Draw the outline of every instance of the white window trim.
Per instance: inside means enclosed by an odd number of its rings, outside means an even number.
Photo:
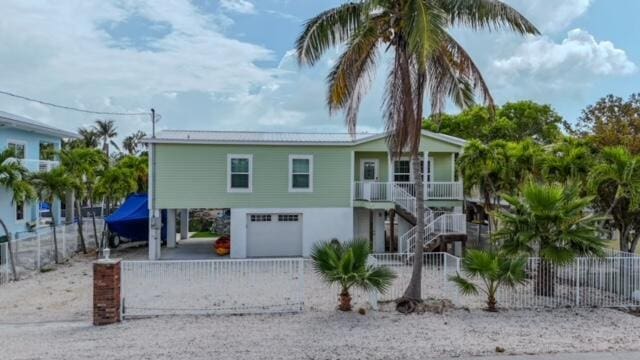
[[[364,158],[360,160],[360,181],[365,181],[378,182],[379,180],[379,163],[378,159],[366,158],[367,159]],[[375,167],[374,180],[365,180],[364,177],[364,166],[365,162],[371,162],[375,163]]]
[[[406,156],[400,156],[402,157],[392,160],[391,164],[392,170],[392,174],[391,181],[396,182],[395,180],[395,176],[398,175],[405,175],[408,173],[397,173],[395,170],[395,162],[398,161],[409,161],[410,172],[409,173],[409,177],[410,181],[406,183],[411,183],[413,180],[413,168],[412,163],[410,158]]]
[[[301,155],[289,154],[288,181],[288,192],[303,192],[307,193],[309,192],[313,192],[313,184],[314,170],[313,155]],[[305,189],[306,188],[293,188],[293,172],[292,174],[293,166],[293,159],[304,159],[309,160],[309,187]]]
[[[17,224],[22,224],[27,222],[27,212],[28,208],[27,206],[27,202],[26,200],[22,202],[23,210],[23,219],[17,219],[17,209],[18,203],[17,201],[13,201],[14,206],[13,207],[13,212],[16,225]]]
[[[10,144],[21,145],[25,146],[24,147],[24,160],[29,159],[28,154],[28,142],[23,140],[9,139],[7,141],[7,149],[8,149]]]
[[[227,154],[227,192],[231,193],[233,192],[248,193],[252,192],[253,174],[253,155],[249,154]],[[232,188],[231,185],[231,174],[232,176],[231,167],[231,159],[249,159],[249,171],[248,188]]]

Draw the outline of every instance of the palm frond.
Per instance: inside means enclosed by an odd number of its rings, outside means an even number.
[[[451,26],[464,26],[469,27],[475,30],[483,29],[487,29],[491,30],[496,29],[506,28],[521,34],[529,34],[536,35],[540,34],[539,30],[534,25],[515,9],[501,1],[495,0],[435,0],[435,3],[448,14]]]

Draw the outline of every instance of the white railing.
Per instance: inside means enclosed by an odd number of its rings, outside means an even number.
[[[463,199],[463,188],[461,182],[430,182],[425,184],[425,197],[428,199]]]
[[[32,171],[39,171],[43,172],[50,171],[55,168],[59,166],[59,161],[46,160],[30,159],[13,159],[18,162],[29,170]]]
[[[410,213],[415,216],[416,212],[416,200],[414,196],[410,192],[406,191],[410,189],[407,187],[413,184],[392,184],[392,201],[399,205],[402,208]]]
[[[186,314],[235,314],[258,313],[298,312],[303,310],[304,302],[304,258],[278,258],[270,259],[164,261],[122,261],[122,278],[123,316],[140,316]]]
[[[12,239],[13,260],[15,264],[17,274],[20,279],[39,273],[45,267],[55,263],[55,248],[52,228],[44,228],[35,232],[21,233],[21,237],[17,239]],[[56,231],[58,259],[61,263],[75,255],[79,249],[79,240],[77,223],[67,225],[57,225]],[[13,278],[7,242],[0,244],[0,285],[14,279]],[[95,239],[91,219],[84,219],[83,226],[83,233],[87,250],[95,249]],[[96,225],[98,237],[102,235],[103,223],[102,219],[96,219]]]
[[[425,234],[423,242],[423,246],[427,246],[434,241],[441,235],[454,234],[466,234],[466,214],[441,213],[437,213],[429,224],[425,222]],[[415,226],[401,237],[399,243],[406,244],[406,253],[412,253],[415,251],[416,241],[416,228]]]
[[[405,182],[367,182],[357,181],[353,183],[354,189],[354,200],[375,201],[396,201],[404,199],[407,195],[415,198],[415,187],[413,183]],[[430,182],[424,184],[425,195],[425,199],[440,200],[451,200],[463,198],[463,188],[461,182]]]

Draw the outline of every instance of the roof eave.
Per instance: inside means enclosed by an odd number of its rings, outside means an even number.
[[[69,131],[42,126],[34,124],[29,124],[24,122],[9,118],[5,117],[0,117],[3,123],[7,123],[9,127],[29,131],[36,132],[40,134],[48,135],[56,137],[77,139],[81,137],[77,134]]]

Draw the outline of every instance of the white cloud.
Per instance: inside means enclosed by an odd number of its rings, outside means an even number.
[[[544,78],[554,77],[565,78],[577,75],[581,76],[588,75],[627,75],[635,72],[638,68],[628,57],[624,50],[616,48],[611,41],[598,41],[587,31],[580,29],[574,29],[569,31],[566,38],[560,43],[556,43],[548,37],[542,37],[531,39],[518,47],[512,56],[494,61],[494,66],[508,76],[520,74],[529,74]]]
[[[565,29],[576,19],[586,13],[593,0],[506,0],[506,2],[513,6],[530,19],[543,33],[560,31]]]
[[[255,7],[253,3],[247,0],[220,0],[220,4],[222,8],[226,10],[244,14],[253,14],[256,12]]]

